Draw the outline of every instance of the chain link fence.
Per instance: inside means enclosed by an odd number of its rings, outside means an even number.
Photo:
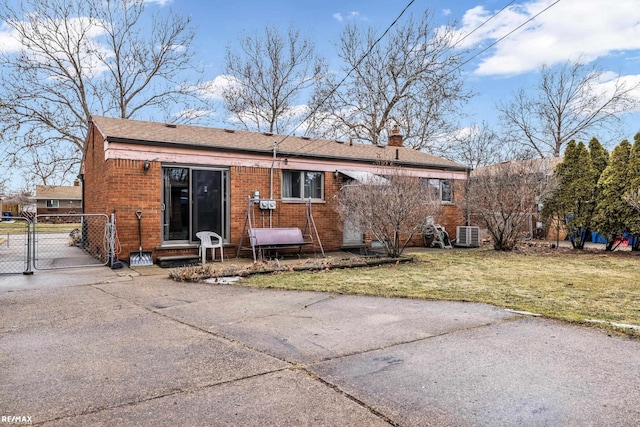
[[[28,219],[20,217],[5,217],[0,222],[0,274],[5,274],[22,273],[30,271],[30,233],[31,223]]]
[[[37,215],[33,224],[33,267],[40,270],[107,265],[110,261],[113,251],[112,227],[108,216],[103,214],[63,214],[59,215]]]

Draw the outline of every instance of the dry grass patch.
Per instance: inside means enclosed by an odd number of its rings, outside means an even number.
[[[66,233],[71,232],[72,230],[81,228],[81,223],[52,223],[40,222],[35,225],[37,231],[41,233],[47,232],[50,233],[57,233],[55,232]],[[0,234],[24,234],[27,230],[27,222],[23,220],[16,220],[12,222],[4,221],[0,221]]]

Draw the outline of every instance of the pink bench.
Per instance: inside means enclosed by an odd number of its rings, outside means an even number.
[[[293,227],[289,228],[249,228],[249,236],[251,244],[254,248],[270,250],[268,249],[274,249],[290,247],[298,247],[300,252],[303,245],[307,245],[312,243],[304,239],[301,229]]]

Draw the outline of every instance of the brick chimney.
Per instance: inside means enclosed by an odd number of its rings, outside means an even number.
[[[402,147],[403,145],[403,136],[400,132],[400,129],[398,125],[396,125],[398,124],[394,125],[389,136],[388,140],[388,144],[389,146],[398,147]]]

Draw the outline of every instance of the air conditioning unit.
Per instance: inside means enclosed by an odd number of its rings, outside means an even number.
[[[456,246],[467,247],[479,247],[479,227],[475,226],[457,226],[456,239]]]

